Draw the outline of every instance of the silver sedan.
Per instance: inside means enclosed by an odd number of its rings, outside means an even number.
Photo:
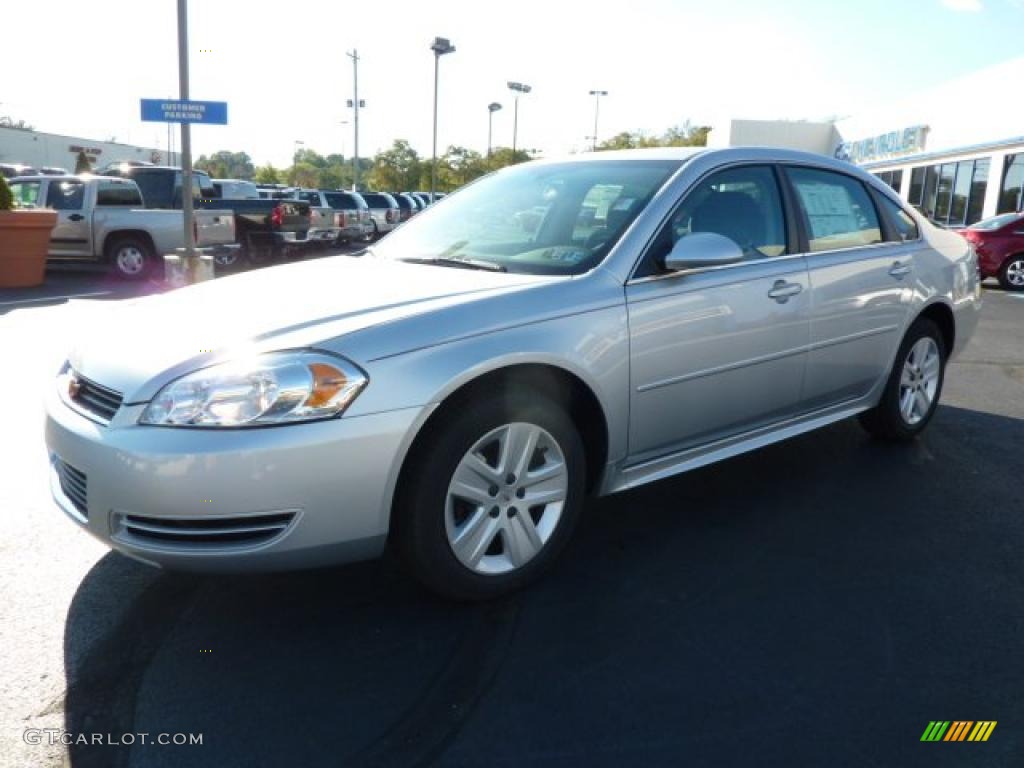
[[[135,302],[83,334],[48,395],[46,431],[54,499],[72,520],[112,547],[143,562],[178,569],[236,571],[305,567],[374,557],[390,542],[427,586],[456,598],[480,599],[517,589],[542,573],[564,547],[588,496],[618,492],[855,416],[873,435],[890,440],[912,440],[928,425],[940,396],[946,362],[966,344],[977,322],[981,299],[975,255],[963,237],[931,226],[871,175],[823,156],[769,149],[669,150],[594,153],[510,167],[461,189],[397,230],[359,258],[337,257],[245,273]]]

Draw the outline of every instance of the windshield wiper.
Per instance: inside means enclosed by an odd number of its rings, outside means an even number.
[[[441,266],[497,272],[508,272],[507,268],[499,263],[485,260],[460,257],[443,257],[423,258],[406,258],[400,259],[400,261],[418,264],[427,264]]]

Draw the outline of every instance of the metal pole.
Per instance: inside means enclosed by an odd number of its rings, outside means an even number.
[[[517,145],[517,131],[518,109],[518,103],[519,99],[518,92],[514,99],[514,117],[513,140],[513,144],[512,151],[513,149],[512,161],[515,162],[515,156]]]
[[[599,108],[600,94],[595,94],[595,112],[594,125],[593,138],[592,151],[596,151],[596,146],[598,134],[598,122]]]
[[[489,110],[488,140],[487,143],[487,158],[491,157],[492,153],[492,136],[493,118],[494,110]]]
[[[183,205],[184,246],[186,257],[190,258],[195,255],[195,244],[193,232],[194,210],[193,211],[191,140],[189,123],[183,122],[181,126],[182,195]],[[187,16],[187,0],[178,0],[177,6],[179,77],[180,100],[185,101],[189,100],[189,70]]]
[[[440,54],[435,50],[434,102],[433,107],[433,134],[432,153],[431,178],[430,201],[434,201],[436,189],[437,142],[438,97],[439,64]]]
[[[354,116],[353,120],[354,126],[354,146],[353,169],[353,191],[358,190],[359,178],[359,111],[358,82],[358,64],[359,58],[357,49],[353,49],[352,53],[347,54],[353,61],[353,70],[354,84],[353,91],[354,95],[353,102]]]

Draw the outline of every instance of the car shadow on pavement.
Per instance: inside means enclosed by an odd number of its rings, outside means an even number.
[[[592,502],[570,547],[549,577],[516,596],[485,604],[450,604],[426,594],[389,559],[328,570],[246,577],[190,576],[160,572],[110,553],[83,580],[71,605],[65,626],[66,729],[73,734],[203,734],[201,745],[71,746],[72,766],[162,766],[679,765],[918,765],[921,733],[930,719],[965,717],[1018,723],[1024,715],[1020,607],[1024,602],[1024,524],[1017,490],[988,476],[991,455],[1021,445],[1024,421],[944,406],[925,436],[911,445],[878,444],[849,422],[643,488]],[[985,745],[987,765],[1009,761],[1024,741],[1010,725]]]

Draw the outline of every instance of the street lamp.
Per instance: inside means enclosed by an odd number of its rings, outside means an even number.
[[[490,157],[492,153],[492,132],[493,114],[503,108],[502,105],[496,102],[493,102],[488,105],[489,116],[488,131],[487,156]]]
[[[305,145],[303,140],[294,140],[293,161],[293,165],[297,163],[297,157],[300,147]]]
[[[456,49],[447,38],[436,37],[430,47],[435,56],[434,98],[433,121],[433,135],[431,177],[430,202],[434,202],[436,186],[437,142],[438,91],[439,67],[439,60],[442,55],[453,53]]]
[[[601,96],[607,96],[608,92],[604,90],[590,90],[588,94],[595,97],[595,108],[594,125],[592,151],[596,151],[596,147],[598,132],[599,101]]]
[[[514,161],[517,144],[518,101],[520,95],[529,93],[531,90],[531,86],[516,82],[508,81],[507,86],[514,94],[514,116],[513,139],[513,159]]]

